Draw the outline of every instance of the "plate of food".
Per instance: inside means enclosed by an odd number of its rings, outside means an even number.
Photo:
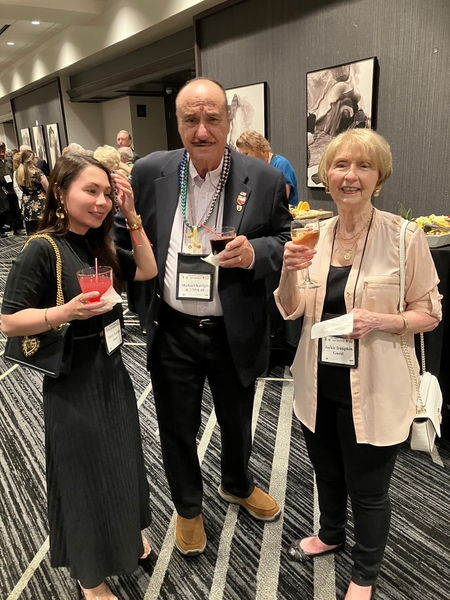
[[[438,247],[445,246],[450,244],[450,217],[443,215],[437,216],[433,214],[423,217],[418,217],[415,221],[425,232],[429,247]]]
[[[300,201],[297,206],[293,208],[291,206],[290,211],[294,218],[312,218],[325,219],[333,217],[334,213],[331,211],[320,209],[317,210],[311,209],[309,203],[305,201]]]

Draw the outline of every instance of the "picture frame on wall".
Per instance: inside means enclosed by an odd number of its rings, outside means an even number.
[[[35,126],[32,128],[33,132],[33,136],[35,152],[37,156],[47,162],[47,155],[45,145],[44,132],[42,126]]]
[[[334,137],[343,131],[353,128],[374,128],[375,116],[375,80],[377,64],[376,56],[365,59],[325,68],[307,73],[307,186],[313,188],[324,187],[318,176],[318,167],[326,147]]]
[[[30,147],[30,149],[32,145],[31,142],[30,128],[25,128],[20,130],[20,144],[18,145],[26,145]]]
[[[49,151],[50,167],[52,170],[55,165],[56,161],[61,155],[61,151],[59,133],[58,124],[56,123],[46,125],[48,147]]]
[[[228,136],[227,143],[234,149],[236,149],[236,141],[243,132],[250,129],[256,131],[265,137],[267,133],[267,117],[266,113],[267,99],[267,82],[261,82],[254,84],[226,89],[227,102],[231,113],[230,131]]]

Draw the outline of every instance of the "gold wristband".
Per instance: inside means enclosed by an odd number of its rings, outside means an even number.
[[[409,324],[407,319],[404,314],[405,313],[398,313],[402,318],[404,322],[404,326],[402,330],[394,335],[400,336],[405,335],[407,332],[409,328]]]
[[[44,316],[45,322],[48,328],[50,329],[57,330],[61,330],[63,326],[62,324],[55,326],[51,325],[51,324],[48,319],[47,314],[50,307],[49,307],[45,309]]]
[[[131,230],[135,230],[141,228],[142,226],[142,219],[140,215],[137,215],[136,219],[134,221],[130,222],[129,223],[127,219],[125,219],[127,229]]]

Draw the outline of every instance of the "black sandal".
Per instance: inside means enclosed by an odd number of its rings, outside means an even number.
[[[317,557],[339,552],[343,550],[345,546],[345,541],[340,543],[334,548],[320,552],[316,553],[309,553],[302,549],[300,545],[301,539],[294,541],[288,548],[287,552],[289,559],[295,562],[304,563],[312,560]]]

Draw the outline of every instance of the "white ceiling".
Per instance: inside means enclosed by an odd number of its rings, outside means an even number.
[[[56,74],[69,75],[80,71],[89,66],[99,64],[192,25],[193,16],[226,0],[0,0],[0,30],[5,25],[10,25],[0,36],[0,116],[4,103],[9,104],[9,97],[23,88]],[[40,21],[40,25],[31,25],[32,20]],[[11,46],[6,42],[15,42]]]

